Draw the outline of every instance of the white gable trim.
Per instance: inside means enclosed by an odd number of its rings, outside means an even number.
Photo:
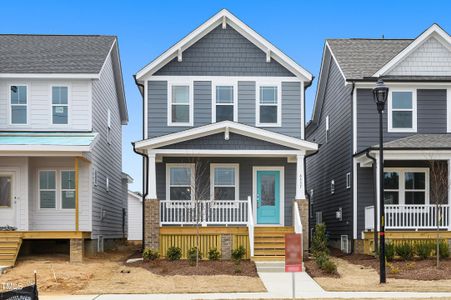
[[[379,77],[385,74],[391,70],[416,49],[424,43],[431,35],[435,34],[451,46],[451,38],[448,33],[445,32],[441,27],[436,24],[434,24],[430,27],[418,37],[408,46],[402,51],[398,54],[378,71],[372,77]]]
[[[311,81],[313,77],[308,71],[303,68],[256,32],[237,18],[227,10],[223,9],[185,37],[138,72],[136,75],[137,80],[145,80],[145,77],[150,76],[169,62],[176,57],[182,58],[182,52],[191,46],[222,23],[224,29],[224,22],[225,22],[250,41],[272,58],[278,62],[297,76],[305,81]]]
[[[229,121],[222,121],[224,122],[219,122],[174,133],[163,136],[141,141],[135,143],[136,150],[153,149],[185,141],[199,138],[222,132],[226,133],[231,132],[257,139],[262,140],[281,145],[295,149],[307,151],[315,151],[318,149],[318,145],[307,141],[262,129],[242,124]]]

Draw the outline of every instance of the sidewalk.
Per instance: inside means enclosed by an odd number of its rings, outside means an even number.
[[[45,300],[141,300],[149,299],[156,300],[176,300],[217,299],[292,299],[292,277],[291,273],[258,273],[268,292],[260,293],[230,293],[190,294],[149,294],[145,295],[141,294],[101,295],[59,296],[41,296],[40,299]],[[296,298],[346,298],[351,299],[372,298],[376,299],[387,298],[402,298],[406,299],[421,298],[447,298],[451,299],[451,293],[431,293],[393,292],[330,292],[324,291],[307,273],[304,272],[295,274],[296,282]]]

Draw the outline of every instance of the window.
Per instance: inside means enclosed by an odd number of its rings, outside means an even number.
[[[333,194],[335,193],[335,181],[333,180],[331,180],[330,187],[330,193]]]
[[[44,209],[49,208],[56,209],[56,171],[39,171],[39,190],[40,208]]]
[[[214,200],[239,200],[239,164],[211,164],[210,167],[211,198]]]
[[[416,111],[416,91],[390,91],[391,98],[389,100],[389,112],[388,116],[389,120],[389,131],[394,132],[416,132],[417,128]]]
[[[194,197],[194,192],[193,188],[194,182],[194,164],[167,164],[167,187],[166,191],[167,195],[166,197],[170,200],[192,200]]]
[[[326,131],[326,136],[325,134],[326,144],[328,141],[329,136],[330,124],[329,117],[327,114],[326,119],[326,125],[325,123]]]
[[[75,172],[73,171],[61,171],[61,208],[64,209],[74,209],[75,207]]]
[[[168,125],[183,126],[192,126],[192,116],[193,112],[192,107],[192,99],[191,94],[192,86],[188,85],[171,85],[169,91],[169,103],[170,105],[168,111],[169,114],[168,119]]]
[[[11,191],[12,177],[11,175],[0,175],[0,208],[11,208],[12,206],[12,195]]]
[[[280,126],[281,113],[280,104],[280,95],[279,97],[280,87],[278,86],[260,86],[258,89],[258,94],[257,101],[258,99],[257,112],[257,126]]]
[[[11,124],[27,124],[27,86],[12,85],[10,88],[10,93],[11,115]]]
[[[94,187],[95,186],[99,185],[98,184],[98,173],[97,169],[94,169],[93,180]]]
[[[346,174],[346,188],[349,189],[351,188],[351,173],[349,172],[347,173]]]
[[[53,124],[68,124],[68,86],[52,86],[52,120]]]
[[[405,205],[416,205],[429,204],[429,170],[417,168],[418,169],[384,169],[384,198],[385,204]]]
[[[236,87],[229,85],[217,85],[214,89],[213,97],[214,97],[212,120],[214,122],[219,122],[227,120],[232,121],[236,121],[237,110],[236,107],[236,97],[235,93]]]

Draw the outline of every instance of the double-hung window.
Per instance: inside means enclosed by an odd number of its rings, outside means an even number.
[[[216,85],[214,88],[214,93],[213,98],[215,101],[213,104],[213,108],[214,110],[212,116],[214,122],[219,122],[228,120],[231,121],[236,121],[237,117],[236,98],[235,92],[236,88],[232,85]]]
[[[418,205],[429,204],[429,170],[421,168],[409,169],[410,168],[402,169],[386,169],[384,171],[384,198],[385,204],[405,205]]]
[[[27,86],[23,85],[12,85],[10,88],[10,93],[11,115],[11,124],[27,124],[27,107],[28,103],[27,90]]]
[[[55,170],[39,170],[39,205],[40,209],[75,209],[75,192],[76,187],[75,182],[75,170],[63,170],[59,171]]]
[[[416,100],[416,91],[413,90],[399,91],[394,90],[390,92],[389,105],[388,123],[388,128],[390,132],[417,132],[417,123]]]
[[[257,126],[269,127],[280,126],[281,124],[281,111],[280,86],[276,85],[262,85],[258,87],[257,106],[257,116],[256,120]]]
[[[169,96],[168,121],[168,126],[192,126],[193,122],[192,86],[188,84],[175,84],[169,86]]]
[[[64,209],[74,209],[75,207],[75,172],[71,170],[67,171],[61,171],[61,208]]]
[[[238,164],[210,164],[210,180],[211,188],[210,186],[211,196],[212,200],[239,200],[239,168]]]
[[[39,172],[39,197],[40,201],[39,201],[41,209],[56,209],[56,201],[57,197],[56,186],[56,171],[52,170],[43,170]]]
[[[52,86],[52,124],[68,124],[68,116],[69,112],[68,101],[68,86]]]
[[[194,196],[194,164],[167,164],[167,172],[166,176],[167,184],[166,192],[168,200],[193,200]]]

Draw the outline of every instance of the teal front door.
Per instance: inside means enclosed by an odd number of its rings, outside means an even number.
[[[280,224],[280,171],[276,170],[256,170],[256,179],[257,187],[256,185],[257,217],[257,224]]]

